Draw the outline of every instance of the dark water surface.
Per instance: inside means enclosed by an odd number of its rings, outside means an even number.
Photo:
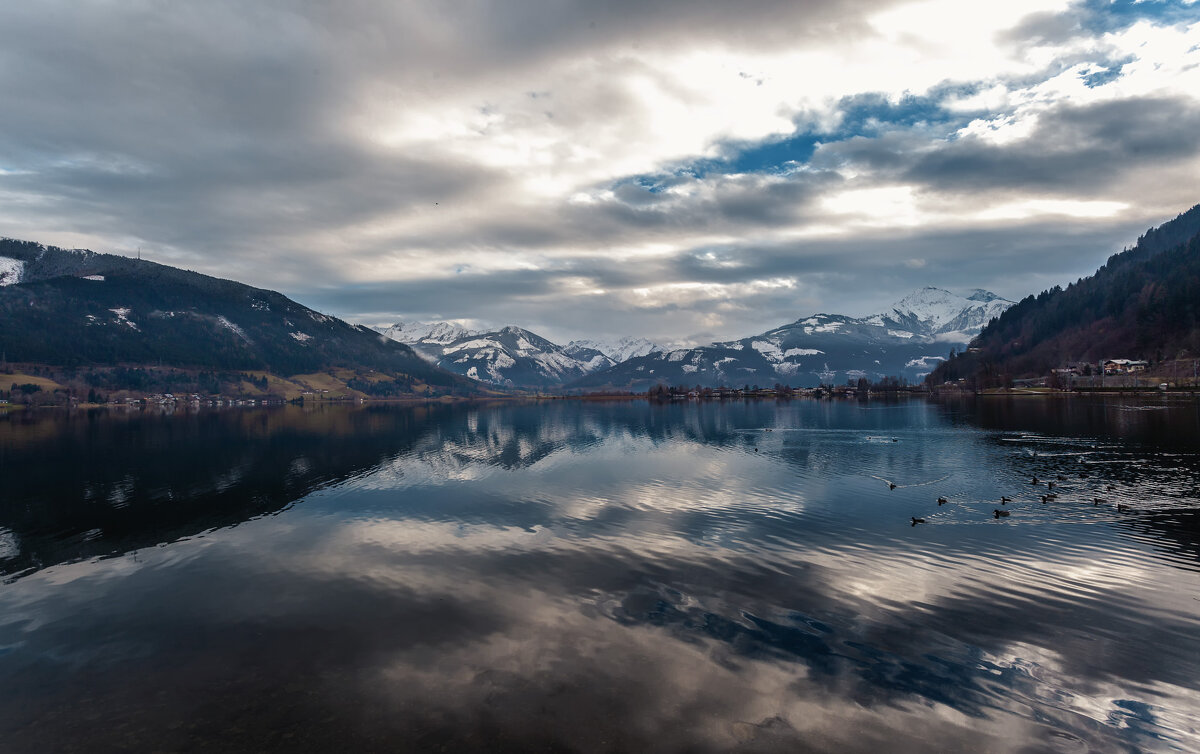
[[[1077,398],[898,403],[817,401],[681,404],[555,402],[529,405],[276,409],[162,415],[97,412],[13,413],[0,422],[0,751],[642,751],[1015,752],[1200,751],[1200,404]],[[1031,476],[1057,481],[1059,499],[1043,504]]]

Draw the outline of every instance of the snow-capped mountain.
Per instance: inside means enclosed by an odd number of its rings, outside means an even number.
[[[977,334],[988,321],[998,316],[1014,303],[985,290],[975,289],[966,298],[936,287],[926,287],[909,294],[895,304],[887,312],[863,319],[868,323],[886,325],[891,328],[950,342],[966,343]]]
[[[571,341],[566,348],[570,353],[579,350],[592,350],[607,356],[614,364],[620,363],[634,357],[646,355],[653,352],[669,350],[664,347],[645,338],[627,336],[615,341],[608,341],[587,339]]]
[[[476,335],[477,331],[468,330],[460,325],[449,322],[399,322],[386,329],[376,328],[384,336],[402,343],[413,345],[419,343],[443,345],[464,337]]]
[[[914,381],[932,370],[953,344],[967,342],[991,319],[1013,303],[980,289],[964,297],[936,288],[923,288],[901,299],[884,313],[862,318],[825,314],[815,314],[756,336],[694,348],[654,352],[637,356],[576,381],[569,387],[583,389],[604,387],[642,389],[657,383],[706,386],[785,383],[796,386],[836,383],[863,377],[874,380],[886,376],[904,376]]]
[[[376,328],[384,336],[409,345],[426,359],[450,371],[498,386],[525,388],[557,387],[596,371],[607,369],[632,356],[663,349],[645,338],[626,337],[614,342],[587,340],[572,341],[566,346],[560,346],[527,330],[512,326],[489,332],[472,330],[451,322],[398,322],[389,328]]]
[[[601,352],[578,349],[572,352],[536,334],[518,327],[510,326],[491,332],[474,332],[450,323],[400,323],[382,332],[385,336],[400,339],[432,362],[449,371],[497,386],[523,388],[548,388],[557,387],[586,375],[593,371],[610,367],[615,363]]]
[[[565,353],[586,364],[587,372],[591,372],[610,367],[618,362],[611,358],[604,351],[589,345],[590,341],[572,341],[562,349]]]

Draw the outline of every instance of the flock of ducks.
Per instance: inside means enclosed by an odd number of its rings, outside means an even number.
[[[1038,495],[1042,504],[1047,504],[1058,499],[1058,493],[1053,491],[1059,486],[1058,482],[1069,480],[1065,475],[1057,475],[1056,480],[1041,480],[1035,476],[1029,481],[1031,485],[1037,486],[1042,484],[1046,485],[1047,493]],[[1000,508],[994,508],[992,514],[995,519],[1011,517],[1012,510]],[[1117,512],[1131,512],[1135,509],[1123,503],[1117,503],[1116,508]],[[1092,497],[1093,506],[1107,505],[1109,502],[1106,498]],[[926,523],[926,519],[914,516],[910,518],[912,526]],[[1013,501],[1012,497],[1001,495],[1000,502],[1003,507]],[[944,496],[939,496],[936,502],[939,507],[949,502],[948,498]],[[887,481],[890,490],[894,490],[898,486],[893,482]],[[1105,486],[1106,491],[1114,491],[1116,487],[1111,484]],[[1086,478],[1086,474],[1080,474],[1081,478]]]

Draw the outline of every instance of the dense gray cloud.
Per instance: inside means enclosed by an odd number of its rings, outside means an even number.
[[[1113,21],[1071,2],[1051,10],[1029,0],[990,10],[964,28],[946,0],[834,2],[390,3],[358,1],[334,4],[36,3],[0,7],[0,235],[134,254],[273,289],[359,322],[439,318],[520,324],[559,338],[636,333],[667,339],[740,336],[820,309],[858,315],[882,308],[915,286],[985,287],[1012,298],[1076,278],[1145,229],[1194,204],[1200,165],[1199,26],[1179,11]],[[760,148],[769,156],[739,167],[737,150]],[[778,147],[806,133],[814,149]]]
[[[1190,99],[1155,97],[1120,100],[1079,107],[1065,103],[1044,114],[1031,134],[1017,143],[1002,145],[988,144],[977,138],[966,137],[920,156],[902,175],[903,179],[931,186],[984,191],[1007,188],[1029,193],[1051,190],[1065,190],[1076,196],[1102,195],[1113,175],[1131,171],[1157,170],[1164,164],[1196,155],[1200,145],[1200,103]],[[895,160],[894,154],[884,159]]]
[[[1146,228],[1134,223],[1092,223],[1064,227],[1058,223],[1032,224],[1016,232],[999,222],[989,227],[917,233],[880,232],[853,239],[812,241],[785,246],[697,250],[631,268],[613,264],[602,255],[578,258],[557,268],[482,274],[463,273],[432,286],[420,280],[301,289],[301,299],[328,310],[343,311],[360,321],[387,323],[401,301],[404,311],[428,312],[432,318],[464,318],[480,325],[500,326],[506,322],[537,322],[541,334],[566,342],[605,320],[618,332],[633,332],[648,319],[665,323],[675,339],[703,341],[728,337],[724,331],[706,327],[705,315],[714,311],[743,323],[743,334],[752,334],[819,312],[862,316],[884,310],[906,292],[928,284],[933,273],[937,283],[959,292],[982,286],[1013,300],[1086,276]],[[661,287],[691,283],[729,287],[739,295],[713,301],[701,289],[681,298],[669,296],[639,300],[611,295],[579,295],[579,280],[585,288],[619,292],[652,281]],[[791,286],[754,286],[755,280],[793,280]],[[547,320],[545,312],[549,302],[566,302]]]

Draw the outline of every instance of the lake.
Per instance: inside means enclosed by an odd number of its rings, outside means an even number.
[[[213,751],[552,751],[1025,752],[1200,751],[1200,402],[1094,397],[933,401],[585,402],[207,410],[169,414],[118,411],[18,412],[0,415],[0,748],[6,752]]]

